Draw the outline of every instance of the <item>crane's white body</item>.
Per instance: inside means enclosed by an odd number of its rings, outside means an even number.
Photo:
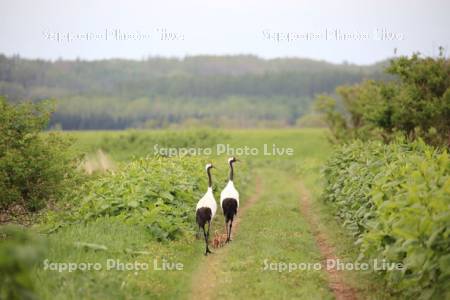
[[[198,202],[196,208],[196,210],[203,207],[207,207],[211,209],[211,222],[217,211],[217,205],[216,201],[214,197],[213,191],[211,187],[208,187],[208,189],[206,193],[204,195]]]
[[[232,180],[229,180],[225,188],[222,190],[220,198],[220,204],[222,208],[222,206],[223,200],[229,198],[235,199],[237,202],[238,208],[239,206],[239,193],[236,189]]]

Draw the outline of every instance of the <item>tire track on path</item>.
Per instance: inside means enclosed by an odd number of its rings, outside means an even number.
[[[323,265],[328,260],[334,260],[338,259],[334,247],[329,243],[329,239],[323,231],[320,231],[318,225],[320,222],[317,216],[312,212],[309,192],[301,182],[299,185],[300,199],[300,212],[309,225],[318,247],[323,258]],[[333,268],[334,269],[323,268],[327,271],[329,286],[337,300],[354,300],[358,299],[356,291],[344,282],[341,272]]]

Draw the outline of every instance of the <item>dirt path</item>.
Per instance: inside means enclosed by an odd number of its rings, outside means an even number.
[[[334,248],[329,242],[329,240],[325,233],[320,230],[318,226],[319,222],[318,218],[311,210],[310,196],[308,191],[304,185],[300,182],[299,188],[301,196],[300,199],[300,208],[301,213],[310,226],[315,239],[324,261],[329,260],[334,260],[338,259]],[[324,268],[328,275],[329,286],[337,300],[352,300],[357,299],[356,291],[350,287],[343,281],[341,272],[335,269],[330,269]]]
[[[225,247],[213,250],[214,254],[205,257],[203,261],[196,272],[194,273],[191,286],[191,292],[189,299],[203,300],[204,299],[212,299],[214,295],[212,294],[216,287],[218,274],[220,269],[220,264],[223,257],[227,254],[229,247],[227,246],[223,246]],[[242,218],[246,213],[247,210],[259,199],[263,189],[261,180],[258,176],[256,180],[254,193],[239,209],[237,217],[233,223],[233,229],[232,236],[235,237],[239,235],[239,225]],[[218,208],[219,211],[222,208]]]

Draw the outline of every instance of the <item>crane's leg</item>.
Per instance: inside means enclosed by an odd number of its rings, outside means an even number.
[[[229,230],[228,222],[230,221],[226,220],[225,223],[226,230],[227,238],[226,242],[228,242]]]
[[[205,255],[209,254],[207,253],[212,253],[209,248],[208,242],[209,238],[210,230],[210,221],[208,221],[208,229],[206,233],[205,234],[205,240],[206,246]],[[204,231],[205,233],[205,230]]]
[[[200,237],[201,232],[201,228],[199,224],[198,229],[196,235],[196,239],[199,239]]]
[[[226,243],[230,242],[231,240],[232,242],[231,238],[232,224],[233,220],[232,218],[229,222],[229,229],[228,227],[228,223],[227,226],[227,238]]]
[[[202,229],[203,229],[205,244],[206,245],[205,252],[205,257],[208,253],[208,239],[207,234],[205,230],[205,228],[203,225]]]
[[[229,234],[228,238],[228,242],[232,241],[231,238],[232,227],[233,219],[231,219],[230,224]]]

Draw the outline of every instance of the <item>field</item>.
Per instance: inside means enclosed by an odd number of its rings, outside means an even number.
[[[38,295],[45,299],[76,299],[81,294],[90,299],[104,299],[113,297],[121,299],[174,298],[196,298],[199,294],[204,298],[257,297],[268,299],[279,296],[288,299],[294,297],[317,299],[339,297],[339,293],[358,291],[360,295],[382,298],[381,282],[371,272],[338,272],[339,291],[330,281],[336,276],[323,270],[295,270],[291,272],[281,272],[278,267],[288,262],[316,264],[332,255],[346,261],[354,261],[356,256],[351,238],[338,226],[330,211],[318,198],[321,190],[320,169],[332,149],[326,138],[326,132],[318,129],[302,130],[240,130],[185,132],[156,131],[110,132],[85,132],[67,133],[77,140],[75,144],[78,150],[94,152],[100,148],[116,170],[127,164],[131,157],[137,158],[146,155],[153,156],[153,147],[147,153],[142,149],[134,148],[135,154],[128,153],[130,145],[113,142],[119,140],[148,139],[154,141],[169,140],[174,134],[181,143],[180,136],[189,137],[203,135],[208,137],[193,142],[206,147],[217,147],[209,142],[229,144],[231,149],[249,147],[258,149],[258,155],[239,156],[243,163],[236,170],[243,208],[239,218],[239,225],[233,242],[207,257],[203,257],[203,243],[195,238],[195,231],[173,240],[158,241],[138,222],[131,222],[109,215],[101,216],[92,221],[61,226],[53,230],[55,216],[44,221],[39,230],[53,232],[48,237],[48,251],[45,256],[48,261],[37,266],[32,273],[36,283]],[[206,158],[218,166],[213,174],[216,200],[227,175],[226,159],[231,153],[218,155]],[[101,263],[102,270],[57,272],[55,263]],[[269,142],[271,150],[274,143],[278,148],[293,148],[293,155],[275,155],[270,151],[264,152],[264,144]],[[120,270],[120,263],[148,263],[149,270],[138,270],[131,266],[129,270]],[[223,215],[219,211],[212,230],[224,231]],[[166,266],[173,268],[173,262],[182,264],[183,270],[159,270]],[[310,205],[306,208],[302,204],[302,198],[306,192]],[[105,150],[101,144],[106,142],[114,146]],[[196,166],[202,173],[203,165],[198,161]],[[97,171],[96,175],[101,180],[103,171]],[[323,242],[329,249],[324,253]],[[199,288],[207,293],[197,293]],[[97,159],[95,154],[88,159]],[[111,269],[107,271],[109,261]],[[232,283],[233,289],[227,288]],[[194,215],[194,205],[191,211]]]
[[[102,2],[42,1],[39,11],[19,0],[1,5],[0,48],[0,300],[93,299],[240,299],[433,300],[450,299],[450,58],[448,48],[450,32],[450,1],[416,1],[412,7],[375,2],[335,4],[324,1],[277,3],[273,1],[234,3],[134,0],[106,7]]]

